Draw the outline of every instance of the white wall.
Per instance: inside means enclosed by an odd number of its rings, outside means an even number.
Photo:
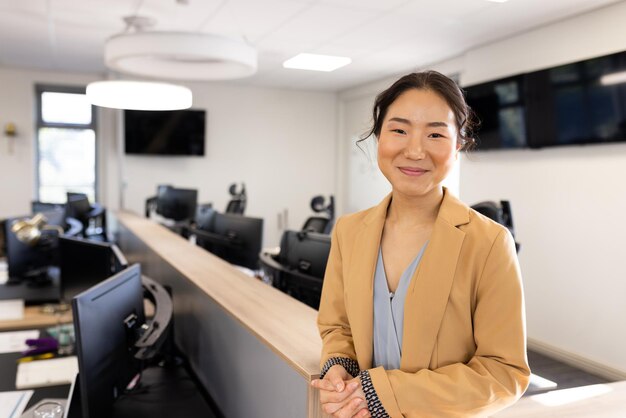
[[[126,208],[143,214],[145,198],[155,194],[157,185],[162,183],[182,187],[199,189],[199,202],[211,202],[219,210],[224,210],[229,199],[228,186],[234,182],[245,182],[248,198],[246,215],[265,218],[264,241],[266,246],[278,246],[281,232],[278,228],[278,214],[287,208],[289,228],[300,228],[306,218],[313,213],[309,205],[311,198],[318,194],[328,195],[335,192],[335,156],[336,94],[242,87],[231,84],[194,83],[189,85],[194,93],[194,108],[207,109],[207,133],[204,157],[175,157],[127,156],[123,157],[126,186],[124,198]]]
[[[566,358],[582,360],[609,375],[626,376],[626,270],[623,260],[625,248],[626,224],[622,221],[626,210],[624,183],[626,176],[626,144],[616,144],[519,151],[498,151],[479,153],[461,160],[460,195],[469,204],[483,200],[507,199],[511,201],[518,241],[523,245],[519,256],[524,276],[529,337],[534,343]],[[626,50],[626,34],[623,23],[626,19],[626,1],[615,5],[582,15],[469,51],[462,56],[430,67],[451,74],[459,72],[464,85]],[[342,111],[345,119],[368,118],[369,113],[355,97],[380,88],[391,80],[383,81],[341,93],[339,97],[347,101],[347,108]],[[345,192],[346,199],[365,190]],[[350,159],[345,157],[342,164],[349,165]]]
[[[98,77],[92,75],[33,71],[0,67],[0,182],[0,218],[30,214],[30,203],[36,196],[36,166],[36,103],[35,84],[83,86]],[[16,124],[18,135],[14,138],[8,138],[4,136],[4,125],[9,122]],[[101,173],[105,170],[106,163],[99,161],[99,169]],[[97,146],[101,147],[105,144],[101,141]]]

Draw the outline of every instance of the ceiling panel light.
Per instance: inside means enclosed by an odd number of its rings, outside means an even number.
[[[284,68],[309,70],[318,71],[330,72],[342,67],[351,63],[351,59],[347,57],[343,57],[305,53],[301,53],[287,60],[283,64]]]
[[[497,3],[504,3],[508,1],[509,0],[488,0],[486,1]]]
[[[600,83],[603,85],[610,85],[624,83],[626,82],[626,71],[621,71],[623,72],[618,72],[605,75],[600,78]]]
[[[105,42],[105,62],[108,68],[124,73],[161,79],[196,80],[217,80],[241,78],[253,75],[257,69],[257,50],[241,40],[212,34],[193,32],[168,32],[146,31],[113,36]]]
[[[186,87],[167,83],[123,80],[107,80],[90,83],[86,89],[86,95],[91,104],[98,106],[118,109],[141,110],[176,110],[190,108],[192,104],[192,91]]]

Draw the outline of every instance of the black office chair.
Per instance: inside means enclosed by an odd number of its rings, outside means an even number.
[[[82,223],[82,234],[84,238],[97,239],[107,241],[106,228],[106,209],[101,205],[97,203],[90,203],[86,194],[82,193],[67,192],[66,217],[76,219]]]
[[[515,240],[515,232],[512,217],[512,213],[509,200],[502,200],[498,203],[491,201],[478,202],[470,207],[485,216],[506,227],[511,233],[511,234]],[[516,240],[515,244],[517,253],[519,251],[521,246]]]
[[[281,239],[280,252],[276,254],[272,254],[266,251],[260,252],[259,259],[262,273],[266,280],[274,287],[315,309],[319,308],[324,274],[330,250],[331,239],[329,235],[305,231],[288,231],[284,232]]]
[[[329,202],[326,206],[325,197],[319,195],[312,198],[311,203],[311,207],[314,212],[322,214],[324,216],[312,216],[307,218],[301,230],[326,234],[330,234],[334,223],[334,196],[330,194]]]
[[[241,190],[237,192],[237,185],[238,184],[234,183],[229,186],[229,194],[231,195],[231,199],[228,203],[225,212],[226,213],[240,214],[243,215],[245,211],[247,201],[247,197],[244,183],[241,183]]]
[[[165,195],[168,189],[174,187],[170,185],[157,185],[157,195],[155,196],[148,197],[145,202],[145,214],[146,218],[150,218],[151,214],[157,211],[158,202],[158,198]]]

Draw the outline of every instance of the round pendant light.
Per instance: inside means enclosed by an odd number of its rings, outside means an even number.
[[[117,109],[140,110],[177,110],[190,108],[192,104],[192,91],[186,87],[167,83],[124,80],[106,80],[91,83],[87,86],[86,91],[87,98],[93,105]]]
[[[213,34],[186,32],[173,32],[142,31],[133,33],[116,35],[108,39],[105,45],[105,63],[110,68],[123,73],[163,79],[194,80],[217,80],[241,78],[253,75],[257,69],[257,51],[243,41]]]

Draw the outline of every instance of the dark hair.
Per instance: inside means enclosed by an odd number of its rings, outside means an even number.
[[[477,123],[474,114],[467,104],[463,92],[453,80],[438,72],[433,70],[408,74],[400,78],[390,87],[379,94],[376,98],[373,110],[373,127],[360,137],[359,143],[374,134],[378,139],[385,116],[390,105],[404,92],[411,89],[430,90],[442,97],[454,113],[456,123],[459,134],[459,140],[464,151],[474,148],[476,142],[472,135]]]

